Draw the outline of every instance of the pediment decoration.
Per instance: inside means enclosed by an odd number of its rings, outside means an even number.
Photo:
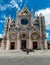
[[[11,33],[10,36],[11,41],[12,40],[16,40],[16,34],[15,33]]]
[[[19,15],[31,15],[31,14],[27,8],[26,7],[25,5],[21,12],[19,12]]]
[[[19,37],[20,35],[21,40],[23,38],[24,39],[29,37],[27,36],[29,36],[27,31],[21,31]]]
[[[38,40],[40,36],[38,32],[33,32],[31,35],[32,40]]]
[[[40,32],[37,28],[33,26],[33,27],[30,28],[30,32],[32,35],[32,32],[38,32],[39,35],[40,33]]]
[[[20,31],[20,33],[24,32],[28,33],[28,29],[24,28],[23,27]]]
[[[32,36],[33,41],[34,40],[38,40],[38,35],[34,34]]]
[[[28,11],[24,6],[24,8],[21,13],[22,14],[28,14],[29,12]]]

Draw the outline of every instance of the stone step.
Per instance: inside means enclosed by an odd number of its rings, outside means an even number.
[[[21,50],[0,50],[0,53],[25,53]]]

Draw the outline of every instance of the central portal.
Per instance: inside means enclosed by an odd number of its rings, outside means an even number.
[[[11,42],[10,47],[10,49],[13,49],[11,50],[15,49],[15,42]]]
[[[26,40],[21,40],[21,49],[24,50],[26,49]]]

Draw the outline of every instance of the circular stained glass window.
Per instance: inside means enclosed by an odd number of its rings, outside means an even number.
[[[21,24],[24,25],[28,24],[28,20],[25,18],[24,17],[21,21]]]

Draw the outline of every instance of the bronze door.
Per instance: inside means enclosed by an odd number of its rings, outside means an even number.
[[[26,40],[22,40],[21,43],[21,49],[26,49]]]

